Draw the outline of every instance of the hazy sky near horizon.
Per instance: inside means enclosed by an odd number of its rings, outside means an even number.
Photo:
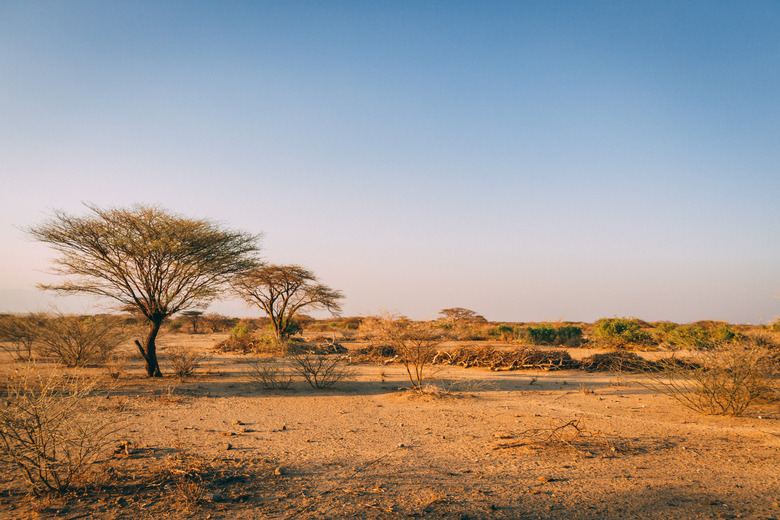
[[[43,222],[54,208],[83,214],[82,201],[104,206],[157,204],[183,215],[216,219],[229,227],[264,234],[262,257],[272,263],[300,263],[346,294],[345,315],[361,315],[389,308],[416,318],[434,317],[442,307],[465,306],[495,321],[592,320],[606,316],[635,316],[649,320],[757,322],[780,314],[780,2],[697,2],[257,1],[250,2],[9,0],[0,9],[0,312],[32,310],[50,303],[34,286],[52,279],[45,273],[53,254],[45,245],[29,241],[19,228]],[[257,311],[234,302],[213,305],[211,309],[234,315],[257,315]],[[78,305],[56,298],[55,303],[70,309]]]

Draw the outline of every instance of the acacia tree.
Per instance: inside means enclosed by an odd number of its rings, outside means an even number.
[[[468,323],[485,323],[487,320],[481,315],[472,310],[459,307],[443,309],[438,313],[442,316],[442,319],[453,324]]]
[[[282,341],[287,338],[291,333],[296,313],[304,308],[326,310],[337,316],[341,311],[340,300],[344,298],[342,293],[318,282],[312,271],[297,265],[265,265],[254,269],[235,279],[233,286],[237,294],[249,303],[258,306],[269,316],[276,340]]]
[[[135,205],[129,208],[104,209],[87,204],[91,214],[80,217],[57,211],[49,221],[26,230],[32,237],[53,247],[61,255],[55,261],[54,273],[72,278],[59,285],[43,285],[39,287],[64,293],[85,293],[109,298],[119,302],[124,310],[137,311],[148,320],[150,327],[144,343],[135,341],[146,362],[147,374],[151,377],[161,377],[155,342],[163,320],[180,311],[209,302],[236,276],[258,265],[256,257],[259,236],[237,231],[225,230],[212,221],[188,218],[168,212],[157,206]]]

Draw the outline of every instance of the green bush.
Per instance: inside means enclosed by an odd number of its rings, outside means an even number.
[[[729,326],[724,324],[715,329],[705,327],[697,325],[690,325],[678,326],[666,331],[664,335],[666,341],[671,345],[695,349],[710,349],[725,344],[744,339],[743,335],[732,330]]]
[[[538,325],[536,326],[531,326],[527,327],[526,331],[528,339],[533,345],[551,345],[557,342],[558,335],[556,329],[548,325]]]
[[[563,325],[558,327],[556,331],[557,338],[556,339],[557,344],[564,345],[570,347],[578,347],[582,345],[583,339],[583,331],[581,327],[572,325]]]
[[[488,335],[492,338],[496,340],[505,341],[512,341],[518,339],[520,335],[520,329],[506,323],[502,323],[488,330]]]
[[[652,343],[652,336],[647,332],[641,329],[642,322],[635,318],[602,318],[596,322],[592,335],[593,339],[600,345],[611,348],[626,348],[634,346],[643,346]]]
[[[249,325],[245,323],[237,323],[232,329],[230,333],[230,338],[239,338],[248,335],[250,331]]]
[[[689,348],[710,348],[714,346],[714,341],[712,331],[696,326],[680,326],[667,333],[666,339],[671,345]]]
[[[581,327],[570,325],[564,325],[557,327],[544,324],[526,327],[526,336],[529,342],[535,345],[564,345],[570,347],[576,347],[581,346],[582,342],[583,334]]]

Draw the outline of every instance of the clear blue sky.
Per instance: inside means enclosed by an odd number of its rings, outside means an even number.
[[[592,320],[605,316],[635,316],[649,320],[757,322],[780,315],[780,5],[777,1],[626,2],[290,1],[214,2],[6,0],[0,10],[0,311],[23,311],[49,304],[33,287],[49,279],[50,249],[26,239],[18,227],[40,223],[56,208],[80,214],[82,200],[107,207],[152,202],[184,215],[214,218],[233,228],[264,233],[263,257],[271,263],[300,263],[346,294],[345,314],[360,315],[388,308],[418,318],[433,317],[442,308],[462,305],[495,320]],[[211,307],[235,315],[257,314],[236,302]]]

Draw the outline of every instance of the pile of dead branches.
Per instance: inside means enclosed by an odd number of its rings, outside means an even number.
[[[564,423],[544,428],[530,428],[515,434],[502,435],[498,437],[509,441],[500,443],[493,448],[493,450],[523,447],[538,450],[559,450],[576,451],[592,456],[598,455],[606,457],[635,452],[636,449],[630,439],[626,439],[619,436],[598,431],[592,431],[587,428],[582,417]]]
[[[450,350],[439,351],[433,359],[433,364],[461,366],[465,368],[478,367],[498,371],[533,369],[555,370],[576,368],[576,361],[572,359],[568,352],[560,350],[546,350],[524,347],[518,347],[506,350],[500,350],[490,346],[466,346]]]

